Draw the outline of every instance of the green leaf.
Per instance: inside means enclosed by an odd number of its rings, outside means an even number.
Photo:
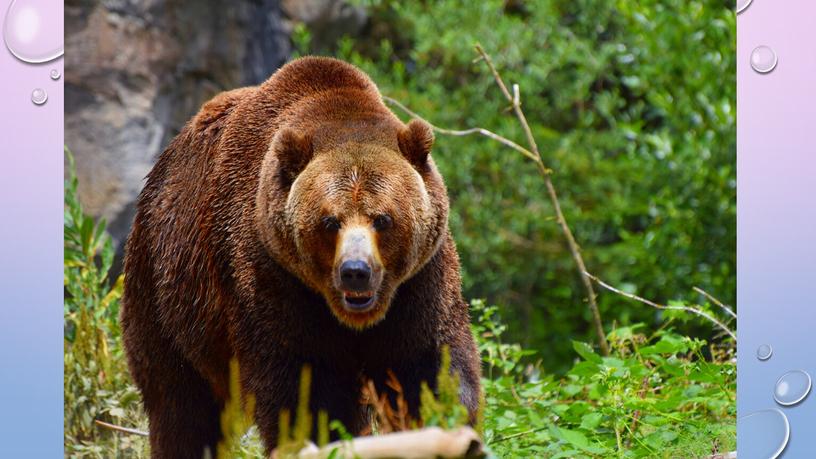
[[[584,450],[588,449],[590,445],[588,440],[584,434],[580,432],[563,428],[558,428],[558,432],[561,438],[567,441],[574,446]]]
[[[640,349],[640,354],[646,356],[655,354],[672,355],[681,352],[686,352],[689,348],[687,340],[671,335],[664,335],[656,344],[644,347]]]
[[[82,251],[88,256],[92,255],[92,251],[91,243],[93,235],[94,223],[92,219],[88,218],[84,218],[81,224],[80,231],[79,230]]]
[[[595,353],[592,347],[586,343],[577,341],[572,341],[573,348],[584,360],[598,364],[602,362],[602,357]]]
[[[602,414],[598,412],[592,412],[594,413],[589,413],[582,416],[580,427],[586,430],[593,430],[597,428],[603,418]]]
[[[568,374],[573,375],[585,377],[591,376],[599,372],[599,367],[597,364],[585,361],[583,361],[575,364]]]

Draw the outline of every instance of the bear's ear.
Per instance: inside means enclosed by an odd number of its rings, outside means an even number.
[[[404,157],[416,167],[420,169],[426,165],[430,151],[434,142],[434,135],[431,126],[426,122],[420,119],[412,119],[402,131],[398,135],[399,148]]]
[[[281,178],[287,186],[291,185],[297,177],[305,168],[313,156],[313,146],[310,138],[299,134],[292,129],[284,128],[276,134],[272,143],[272,149],[278,161],[278,170]]]

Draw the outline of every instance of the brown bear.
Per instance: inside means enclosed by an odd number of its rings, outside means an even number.
[[[461,399],[473,417],[478,406],[480,365],[461,291],[458,256],[447,226],[449,204],[443,180],[429,155],[434,140],[429,124],[416,119],[406,125],[385,107],[375,84],[359,69],[333,58],[305,57],[285,65],[262,85],[225,92],[207,102],[161,155],[146,181],[126,250],[124,299],[121,320],[130,370],[142,394],[148,418],[153,458],[201,458],[207,448],[212,452],[220,437],[219,414],[228,396],[229,360],[239,360],[242,390],[256,397],[255,419],[267,449],[275,448],[279,411],[296,407],[299,375],[304,364],[312,367],[311,411],[325,410],[355,434],[366,425],[366,413],[360,404],[361,380],[371,378],[382,392],[390,369],[402,385],[411,414],[417,417],[421,381],[434,384],[444,345],[451,349],[451,370],[461,377]]]

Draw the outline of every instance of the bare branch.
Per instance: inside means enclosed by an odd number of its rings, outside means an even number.
[[[736,335],[724,324],[709,314],[698,308],[686,306],[662,305],[633,294],[625,292],[610,285],[602,281],[586,271],[586,275],[600,286],[610,291],[658,309],[667,310],[680,310],[692,313],[706,319],[724,331],[736,341]]]
[[[603,355],[609,355],[609,349],[596,300],[596,295],[590,279],[584,274],[587,270],[578,245],[562,211],[557,193],[550,177],[552,171],[544,164],[530,127],[521,108],[520,89],[517,84],[513,84],[513,94],[511,94],[489,56],[478,43],[476,49],[480,56],[474,62],[483,61],[487,64],[497,84],[512,108],[524,131],[530,149],[525,148],[506,138],[482,128],[475,128],[464,130],[454,130],[441,128],[430,123],[435,132],[446,135],[461,136],[476,134],[480,134],[495,140],[521,153],[526,157],[534,162],[544,179],[548,194],[556,214],[557,221],[567,240],[568,246],[586,291],[589,305],[593,318],[593,323],[600,349]],[[395,99],[383,95],[383,100],[399,108],[411,116],[422,119],[423,118]]]
[[[737,453],[738,452],[734,451],[733,452],[729,452],[721,454],[716,454],[708,457],[711,459],[737,459]]]
[[[501,143],[521,153],[528,158],[535,160],[534,154],[527,149],[508,139],[484,128],[474,128],[463,130],[456,130],[441,128],[431,123],[395,99],[387,96],[382,96],[382,99],[386,102],[397,107],[412,117],[421,119],[429,124],[434,131],[444,135],[463,136],[478,134],[488,137]]]
[[[636,409],[633,416],[631,426],[629,430],[633,434],[627,438],[626,443],[626,448],[629,449],[631,445],[632,440],[637,431],[638,426],[638,422],[640,418],[641,414],[641,409]],[[638,397],[642,400],[645,396],[649,385],[649,377],[645,376],[642,380],[641,387],[638,393]]]
[[[147,437],[149,436],[148,432],[143,431],[131,428],[124,427],[98,420],[94,420],[94,423],[102,427],[112,430],[124,433]]]
[[[733,309],[723,303],[705,291],[700,288],[695,286],[693,289],[704,296],[710,301],[724,310],[728,314],[736,320],[737,316]]]
[[[520,88],[518,84],[514,84],[513,87],[513,107],[520,106]]]
[[[552,426],[548,426],[538,427],[524,431],[499,437],[491,441],[490,443],[493,444],[505,441],[512,439],[521,437],[544,430],[548,429]]]
[[[551,179],[551,170],[545,166],[530,127],[521,108],[519,85],[513,85],[513,94],[510,93],[490,57],[478,43],[475,50],[480,54],[492,73],[497,84],[507,100],[512,104],[513,110],[525,133],[530,148],[534,155],[533,159],[544,179],[546,188],[556,214],[558,222],[567,240],[569,249],[576,264],[587,294],[589,305],[593,318],[594,326],[600,348],[604,355],[609,355],[609,349],[596,300],[596,295],[590,279],[586,275],[587,270],[580,249],[562,212],[556,191]]]

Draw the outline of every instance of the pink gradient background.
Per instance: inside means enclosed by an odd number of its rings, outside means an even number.
[[[738,105],[738,301],[739,305],[738,386],[738,416],[757,410],[778,407],[773,399],[773,388],[778,377],[788,370],[803,369],[816,376],[816,351],[812,342],[816,331],[816,306],[813,301],[816,278],[816,153],[814,146],[816,127],[816,4],[811,0],[755,0],[738,18]],[[791,458],[816,457],[816,401],[812,395],[800,405],[783,409],[791,424],[790,442],[782,457]],[[750,68],[750,53],[758,45],[768,45],[778,54],[778,65],[773,72],[761,76]],[[773,345],[774,353],[770,360],[761,363],[756,357],[756,348],[763,343]],[[738,424],[738,447],[741,430]]]
[[[50,69],[63,70],[63,58],[37,66],[18,61],[1,42],[0,45],[0,365],[0,458],[62,457],[63,401],[62,277],[63,111],[63,82],[50,79]],[[37,87],[45,89],[49,96],[46,105],[36,106],[30,100],[32,90]],[[62,17],[63,2],[53,1],[53,13]],[[11,0],[0,0],[0,11],[5,18]],[[63,29],[48,31],[61,37]]]

